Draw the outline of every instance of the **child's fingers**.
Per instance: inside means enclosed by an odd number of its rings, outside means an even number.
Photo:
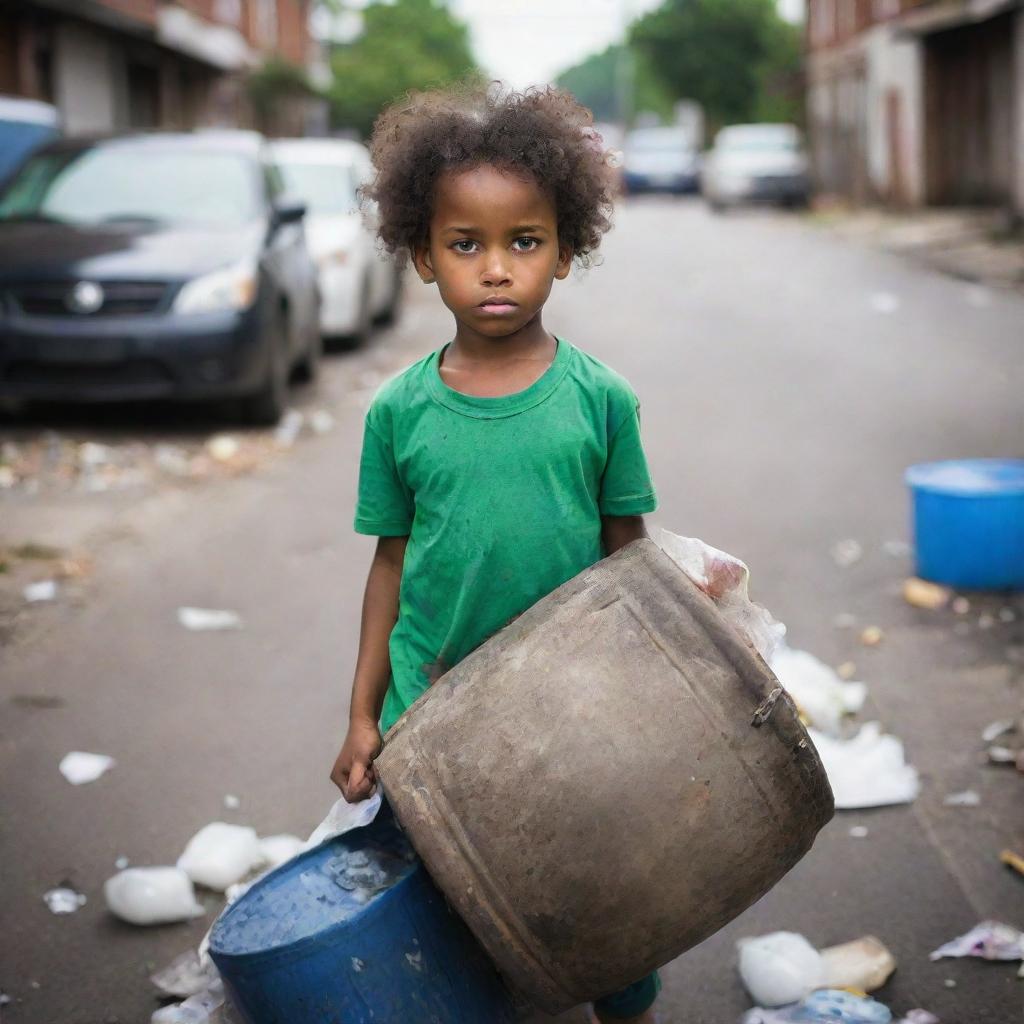
[[[351,767],[344,793],[346,800],[350,802],[360,799],[360,792],[365,783],[365,766],[356,760]]]

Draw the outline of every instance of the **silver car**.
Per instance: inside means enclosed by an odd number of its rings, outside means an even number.
[[[702,179],[702,193],[713,210],[719,211],[729,206],[756,201],[774,202],[791,207],[807,205],[810,193],[807,160],[798,129],[792,124],[749,124],[729,126],[719,131],[704,164]]]

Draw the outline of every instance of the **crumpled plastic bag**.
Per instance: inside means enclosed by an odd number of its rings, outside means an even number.
[[[1007,961],[1024,960],[1024,932],[1003,923],[992,920],[985,920],[963,935],[946,943],[930,954],[929,958],[933,961],[946,957],[975,957],[995,961]]]
[[[222,892],[264,863],[264,854],[255,830],[249,827],[219,822],[212,822],[204,827],[191,838],[176,865],[185,871],[193,882]]]
[[[149,925],[181,921],[204,915],[205,910],[196,900],[192,881],[184,871],[177,867],[161,866],[128,868],[107,880],[104,886],[104,894],[108,908],[119,918],[135,925]]]
[[[375,818],[381,806],[382,794],[379,789],[374,795],[365,800],[355,803],[348,803],[343,797],[337,800],[323,821],[311,834],[305,844],[305,849],[311,849],[330,839],[359,827],[370,824]]]
[[[743,984],[755,1002],[766,1007],[777,1007],[797,1002],[823,984],[825,976],[824,963],[821,955],[804,936],[797,933],[782,931],[760,936],[740,939],[737,945],[739,953],[739,970]]]
[[[838,735],[842,720],[845,715],[859,712],[867,696],[867,687],[861,682],[844,682],[832,668],[807,651],[793,649],[780,642],[769,663],[772,670],[810,724],[831,735]]]
[[[697,538],[683,537],[662,529],[656,539],[660,547],[700,589],[713,599],[725,618],[766,662],[770,662],[777,647],[785,635],[786,627],[774,619],[766,609],[750,600],[748,590],[750,572],[745,563],[733,556],[712,547]]]
[[[893,1015],[885,1005],[869,997],[842,990],[821,989],[812,993],[798,1003],[781,1009],[770,1009],[756,1007],[743,1015],[740,1024],[890,1024]]]
[[[807,731],[822,761],[833,792],[836,809],[856,809],[911,802],[918,796],[920,785],[917,770],[906,762],[902,742],[892,735],[883,734],[878,722],[868,722],[851,738],[844,741],[812,728]]]

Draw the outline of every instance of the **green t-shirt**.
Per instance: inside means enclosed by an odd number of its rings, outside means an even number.
[[[467,396],[448,387],[438,373],[442,349],[424,358],[381,387],[366,416],[355,531],[376,536],[409,536],[400,589],[399,616],[390,638],[391,679],[382,710],[381,729],[385,731],[441,675],[497,631],[544,596],[602,558],[601,515],[632,516],[654,511],[656,500],[640,438],[637,398],[627,382],[600,362],[559,339],[553,364],[526,390],[498,398]]]

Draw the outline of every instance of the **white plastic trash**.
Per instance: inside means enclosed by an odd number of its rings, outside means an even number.
[[[744,985],[756,1003],[766,1007],[775,1007],[797,1002],[824,983],[824,963],[821,955],[803,935],[782,931],[757,937],[741,939],[738,943],[740,974]]]
[[[119,918],[135,925],[150,925],[183,921],[205,914],[204,908],[196,901],[193,883],[184,871],[174,866],[127,868],[106,881],[104,893],[108,908]]]
[[[221,892],[240,880],[264,863],[264,854],[255,830],[249,827],[214,821],[194,835],[176,864],[196,883]]]
[[[811,727],[808,731],[827,773],[834,797],[836,809],[855,809],[906,803],[914,800],[919,793],[919,780],[917,770],[906,762],[902,743],[894,736],[883,734],[877,721],[863,724],[857,735],[848,740],[837,739]]]
[[[81,785],[96,780],[117,763],[111,756],[80,751],[71,751],[63,757],[58,767],[62,775],[73,785]]]
[[[864,704],[867,692],[866,686],[859,682],[844,682],[834,670],[809,652],[780,645],[770,661],[770,667],[811,725],[832,735],[838,735],[841,722],[845,715],[858,712]]]

